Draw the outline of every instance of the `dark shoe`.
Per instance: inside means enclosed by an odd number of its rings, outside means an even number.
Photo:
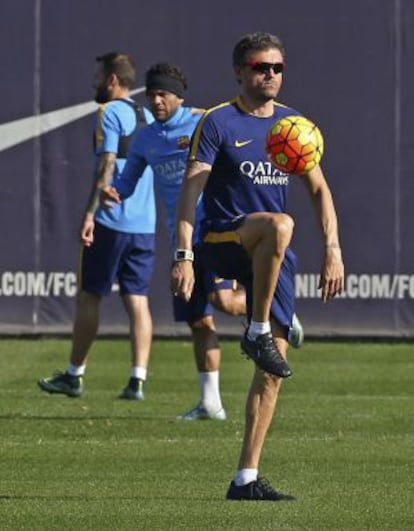
[[[254,361],[259,368],[268,373],[282,378],[286,378],[292,375],[292,371],[286,361],[278,350],[275,344],[271,333],[267,333],[260,335],[254,340],[249,339],[246,331],[241,341],[241,347],[243,351],[248,357]]]
[[[84,392],[82,377],[80,376],[73,376],[67,373],[56,372],[52,377],[39,380],[38,385],[40,389],[49,393],[60,394],[64,394],[71,397],[80,397]]]
[[[144,400],[145,396],[143,390],[143,380],[136,378],[131,377],[127,385],[123,390],[119,396],[119,398],[123,399],[136,400]]]
[[[248,500],[253,501],[257,500],[266,501],[293,501],[296,499],[294,496],[275,491],[266,478],[261,477],[254,481],[242,486],[236,486],[232,480],[226,495],[226,499],[231,500]]]

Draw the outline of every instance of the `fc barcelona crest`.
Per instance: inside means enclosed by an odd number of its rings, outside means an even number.
[[[178,138],[177,139],[177,145],[179,149],[183,149],[183,150],[188,148],[190,144],[190,137],[188,136],[182,136]]]

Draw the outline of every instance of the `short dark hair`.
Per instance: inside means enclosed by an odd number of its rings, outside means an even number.
[[[187,82],[183,72],[181,68],[175,65],[165,62],[157,63],[151,66],[146,73],[146,84],[147,86],[151,84],[151,80],[160,76],[160,75],[164,75],[172,78],[176,80],[183,86],[184,90],[188,89],[187,88]]]
[[[247,34],[238,41],[234,48],[232,57],[234,66],[240,66],[246,62],[247,56],[251,51],[262,51],[272,49],[278,49],[284,58],[285,52],[283,44],[280,38],[269,33],[263,32],[255,32],[253,33]]]
[[[135,81],[136,73],[134,64],[131,58],[128,54],[117,52],[110,52],[103,55],[96,57],[96,61],[102,64],[105,77],[106,78],[112,74],[117,76],[120,85],[129,89],[132,88]]]

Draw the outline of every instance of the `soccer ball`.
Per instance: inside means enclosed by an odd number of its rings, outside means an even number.
[[[306,174],[320,163],[323,153],[324,143],[322,135],[320,131],[316,125],[306,118],[301,116],[291,115],[282,118],[275,122],[267,134],[266,141],[265,150],[272,163],[282,172],[298,174]]]

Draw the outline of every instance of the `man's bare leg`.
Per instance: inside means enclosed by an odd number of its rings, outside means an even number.
[[[125,308],[129,318],[131,349],[131,369],[130,378],[128,384],[121,393],[120,398],[140,400],[144,399],[143,385],[146,380],[152,342],[152,332],[153,330],[152,319],[148,303],[148,297],[145,295],[127,294],[122,297]]]
[[[63,394],[72,397],[81,397],[84,391],[82,377],[85,373],[88,353],[97,333],[99,322],[99,309],[101,297],[95,294],[89,293],[81,290],[77,295],[75,320],[74,320],[71,350],[69,363],[65,373],[58,373],[49,378],[42,379],[37,382],[42,391],[55,394]]]
[[[246,403],[246,418],[244,438],[239,463],[239,469],[245,468],[258,470],[260,458],[262,451],[265,439],[273,418],[282,381],[281,379],[270,375],[262,371],[256,367],[251,384]],[[288,341],[282,336],[283,332],[273,331],[279,335],[274,337],[280,353],[286,358],[288,346]]]
[[[84,374],[84,369],[82,370],[86,365],[88,353],[97,333],[99,324],[99,309],[101,300],[101,296],[96,294],[83,291],[80,291],[77,296],[76,313],[73,328],[72,344],[70,358],[70,365],[74,367],[80,367],[78,374]]]
[[[259,476],[259,466],[265,440],[275,413],[277,402],[282,380],[276,377],[265,373],[256,366],[246,403],[244,436],[239,461],[238,469],[233,480],[230,485],[227,495],[227,499],[266,499],[274,501],[291,501],[295,497],[275,491],[268,482]],[[288,344],[283,330],[273,324],[272,332],[278,348],[282,355],[286,357]]]

